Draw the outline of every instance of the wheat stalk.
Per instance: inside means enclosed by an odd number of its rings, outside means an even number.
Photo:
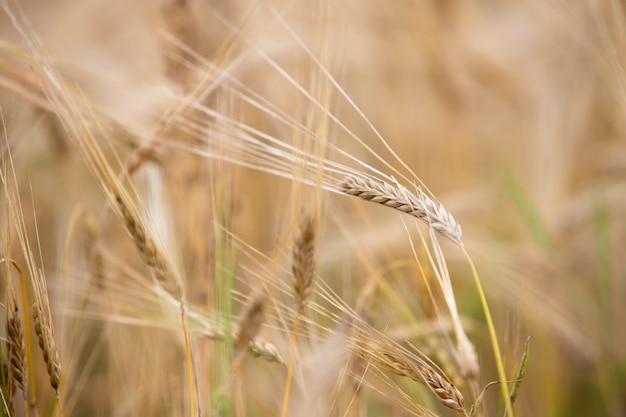
[[[461,245],[462,233],[461,228],[452,215],[443,205],[435,201],[419,188],[415,187],[415,194],[400,184],[393,185],[383,181],[349,175],[339,183],[339,190],[343,193],[392,208],[411,215],[423,221],[439,233],[457,244]]]

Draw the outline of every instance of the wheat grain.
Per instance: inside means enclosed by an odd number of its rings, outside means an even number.
[[[343,193],[376,203],[390,207],[418,218],[423,221],[439,233],[457,244],[461,244],[462,232],[460,227],[450,212],[445,209],[442,204],[436,202],[419,188],[413,193],[405,187],[399,184],[393,185],[383,181],[353,176],[347,176],[339,183],[339,190]]]

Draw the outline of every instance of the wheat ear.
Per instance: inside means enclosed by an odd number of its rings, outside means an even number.
[[[414,193],[407,188],[399,184],[392,184],[382,181],[348,175],[339,183],[339,190],[343,193],[392,208],[411,215],[423,221],[439,233],[457,244],[461,244],[462,233],[461,228],[452,215],[443,205],[435,201],[419,188],[416,187]]]
[[[27,395],[26,397],[25,383],[26,367],[24,334],[17,304],[17,299],[14,291],[10,289],[7,306],[6,329],[7,339],[6,343],[7,347],[7,355],[8,365],[6,371],[7,378],[2,381],[7,381],[8,391],[7,405],[9,410],[14,410],[13,403],[13,396],[15,387],[19,387],[22,391],[25,410],[28,414]]]
[[[467,412],[464,407],[464,399],[461,393],[444,373],[427,357],[422,358],[408,351],[365,323],[354,323],[358,325],[354,328],[353,337],[353,352],[367,362],[381,370],[385,370],[400,376],[407,377],[418,383],[425,385],[439,400],[442,404],[466,416]]]
[[[145,227],[139,217],[127,202],[122,193],[114,191],[113,189],[116,205],[120,213],[126,229],[140,253],[143,259],[150,269],[157,282],[171,295],[179,301],[182,301],[183,296],[181,283],[171,267],[170,264],[152,237],[146,231]]]
[[[7,376],[10,376],[22,390],[24,403],[24,410],[28,416],[28,397],[24,381],[29,378],[30,386],[29,396],[32,402],[36,402],[35,390],[32,363],[33,363],[30,339],[30,329],[28,323],[28,314],[25,307],[21,319],[18,313],[18,305],[16,291],[12,285],[8,285],[9,297],[7,305],[7,323],[8,351],[9,365],[7,370]],[[12,259],[2,258],[0,263],[6,263],[13,266],[18,271],[22,301],[22,305],[26,305],[26,286],[24,274],[18,264]]]
[[[239,324],[239,327],[234,337],[237,341],[236,345],[239,351],[231,367],[225,384],[221,387],[217,396],[219,398],[225,395],[226,391],[233,386],[236,377],[238,376],[246,355],[246,351],[245,347],[250,345],[253,340],[260,330],[265,318],[265,297],[258,297],[249,307],[244,314]]]
[[[291,336],[290,353],[288,365],[288,370],[282,408],[282,417],[286,417],[293,373],[293,365],[295,353],[295,348],[299,322],[299,318],[306,304],[310,295],[315,271],[315,242],[316,238],[315,227],[315,217],[311,215],[305,215],[300,222],[297,236],[295,237],[292,255],[292,272],[294,280],[293,288],[296,302],[296,312],[292,329]]]
[[[265,317],[264,311],[265,311],[265,297],[258,297],[247,310],[240,323],[239,328],[236,334],[236,340],[241,347],[250,346],[250,344],[258,333],[264,321]]]
[[[236,344],[240,352],[237,357],[233,362],[230,379],[232,379],[238,372],[243,362],[246,350],[259,332],[265,319],[265,297],[258,297],[246,311],[239,324],[238,329],[235,335]]]
[[[20,316],[17,305],[17,301],[15,298],[15,294],[11,294],[7,308],[6,329],[8,338],[7,342],[9,367],[9,379],[13,381],[24,393],[25,390],[25,380],[26,370],[24,333],[22,328]]]
[[[376,349],[372,350],[368,350],[369,354],[363,355],[364,359],[368,360],[375,364],[381,369],[385,369],[397,375],[407,377],[428,387],[433,394],[439,399],[442,404],[463,414],[467,414],[464,408],[464,399],[461,393],[441,372],[425,362],[418,362],[413,360],[399,350],[389,351],[384,351]]]
[[[300,223],[299,233],[294,242],[292,257],[292,272],[294,279],[293,288],[296,300],[296,309],[301,312],[310,296],[314,276],[315,266],[315,224],[313,216],[306,216]]]
[[[38,342],[43,354],[44,361],[46,365],[48,374],[50,379],[50,383],[54,390],[57,392],[60,384],[61,370],[60,361],[53,334],[48,322],[44,315],[41,307],[38,302],[33,304],[34,329],[38,338]]]

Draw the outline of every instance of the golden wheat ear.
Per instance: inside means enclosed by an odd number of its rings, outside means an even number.
[[[123,193],[113,190],[115,198],[116,208],[118,209],[127,231],[141,255],[144,261],[150,269],[154,278],[160,286],[178,301],[183,301],[183,287],[181,282],[163,251],[158,245],[146,228],[140,217],[133,208]]]
[[[245,313],[239,325],[235,340],[240,347],[244,348],[249,346],[259,332],[265,320],[265,297],[258,297],[252,304]]]
[[[467,412],[464,407],[464,398],[462,394],[444,373],[426,357],[423,359],[414,355],[388,338],[388,337],[363,323],[356,323],[352,350],[357,356],[381,370],[389,372],[399,376],[406,377],[427,387],[438,399],[443,405],[467,416]]]
[[[34,329],[37,336],[39,345],[41,349],[46,366],[52,388],[56,391],[59,389],[61,377],[61,366],[54,336],[52,329],[38,302],[37,302],[32,305],[33,311]]]
[[[7,307],[6,330],[8,338],[6,342],[7,346],[9,367],[9,381],[11,381],[24,392],[25,388],[26,365],[25,354],[25,342],[21,319],[16,300],[15,294],[10,294]]]
[[[296,300],[296,309],[301,312],[310,297],[315,270],[315,220],[313,216],[304,216],[299,225],[298,235],[296,236],[292,253],[292,272],[294,280],[293,287]]]
[[[292,273],[294,280],[292,289],[294,293],[296,310],[291,334],[290,353],[289,357],[287,379],[286,379],[282,410],[282,416],[285,417],[287,412],[293,374],[293,368],[295,356],[295,350],[300,316],[303,312],[304,308],[310,297],[316,267],[315,256],[316,230],[316,221],[314,216],[310,215],[304,215],[300,220],[292,251]]]
[[[238,329],[234,336],[236,345],[238,350],[238,354],[234,360],[230,370],[227,383],[223,389],[225,389],[233,383],[235,378],[240,372],[246,353],[251,343],[260,331],[262,326],[265,321],[265,306],[266,300],[264,296],[260,296],[250,305],[244,313],[239,323]]]
[[[390,184],[384,181],[348,175],[339,184],[339,190],[343,193],[392,208],[420,219],[440,234],[457,244],[461,245],[462,233],[461,228],[452,215],[442,204],[436,202],[419,188],[415,188],[415,194],[400,184]]]
[[[27,401],[25,385],[26,373],[26,357],[24,333],[23,329],[16,296],[14,290],[9,290],[7,306],[6,327],[6,333],[7,337],[6,344],[7,349],[6,366],[3,359],[3,371],[2,380],[7,386],[6,406],[11,416],[15,411],[13,399],[17,387],[22,391],[24,400],[24,406],[27,407]]]

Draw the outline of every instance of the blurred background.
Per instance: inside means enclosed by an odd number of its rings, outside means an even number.
[[[255,51],[261,51],[295,80],[316,83],[309,70],[316,65],[302,45],[306,45],[395,151],[463,226],[465,244],[477,265],[490,302],[509,369],[514,369],[528,336],[531,355],[517,407],[520,416],[626,415],[626,254],[626,15],[621,1],[559,1],[389,1],[371,0],[334,2],[296,1],[178,1],[66,0],[53,2],[23,1],[16,4],[38,38],[45,56],[96,110],[110,139],[125,156],[137,142],[113,133],[112,120],[137,137],[148,137],[177,96],[192,90],[201,80],[200,64],[190,70],[179,57],[225,70],[243,85],[293,117],[310,103],[290,82]],[[11,147],[24,213],[36,212],[43,261],[50,277],[58,270],[70,219],[78,204],[97,215],[105,201],[47,102],[41,86],[29,79],[22,37],[5,13],[1,17],[0,98],[5,138],[2,148]],[[329,214],[320,249],[320,277],[344,277],[355,251],[374,253],[384,262],[412,257],[406,232],[396,213],[377,207],[366,207],[370,224],[365,226],[349,200],[334,195],[330,204],[341,221]],[[246,243],[269,254],[284,231],[291,181],[241,168],[231,176],[238,187],[232,196],[233,229]],[[167,182],[178,193],[172,210],[185,208],[176,225],[188,238],[176,249],[190,277],[212,268],[198,259],[214,256],[208,237],[194,238],[195,228],[212,221],[201,216],[212,209],[202,195],[209,172],[199,167],[205,159],[171,155]],[[466,318],[483,367],[482,384],[497,379],[478,300],[460,251],[444,242],[460,313]],[[391,165],[398,162],[334,86],[327,107],[344,124]],[[112,378],[99,380],[96,374],[76,392],[74,415],[98,415],[116,409]],[[281,140],[290,141],[295,133],[269,115],[236,103],[238,119]],[[329,142],[362,161],[385,170],[385,166],[334,124],[327,131]],[[205,105],[220,111],[233,111],[228,96],[209,93]],[[335,288],[359,287],[358,266],[351,265],[352,277]],[[203,300],[211,285],[198,283],[189,299]],[[336,223],[344,226],[357,244],[349,245]],[[362,410],[362,415],[386,415],[374,407]],[[250,408],[247,415],[272,415],[266,410]],[[394,314],[393,306],[377,307],[380,314]],[[497,401],[497,388],[490,389],[486,401]],[[342,155],[330,153],[327,158],[341,160]],[[388,415],[405,415],[399,409]]]

